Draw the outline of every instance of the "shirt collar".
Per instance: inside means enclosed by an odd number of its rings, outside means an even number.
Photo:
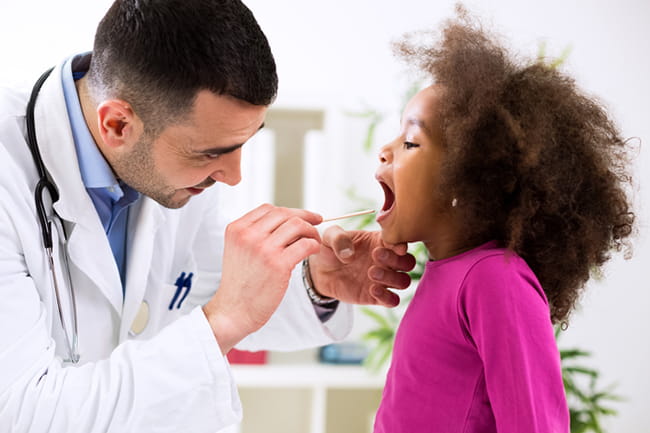
[[[84,118],[75,84],[75,79],[73,72],[78,78],[87,72],[87,65],[90,58],[90,52],[70,57],[65,63],[62,72],[63,90],[79,164],[82,180],[86,188],[108,188],[109,193],[117,192],[118,196],[113,199],[120,198],[123,194],[117,180],[108,164],[99,150],[88,128]],[[73,71],[73,62],[75,66],[79,65],[86,68]]]

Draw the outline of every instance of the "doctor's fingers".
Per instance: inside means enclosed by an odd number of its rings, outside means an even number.
[[[320,242],[312,238],[302,237],[284,248],[282,255],[288,266],[292,269],[299,263],[311,255],[318,253],[320,249]]]
[[[375,299],[377,304],[387,307],[394,307],[400,304],[400,297],[387,288],[386,287],[374,284],[370,288],[370,295]]]
[[[322,218],[321,216],[310,212],[299,209],[285,208],[277,208],[265,214],[252,225],[260,232],[267,234],[272,233],[288,225],[289,226],[304,224],[306,229],[309,226],[314,227]],[[316,233],[316,229],[312,230],[310,232]]]
[[[319,252],[321,244],[318,232],[314,227],[302,220],[296,219],[302,223],[288,223],[282,225],[256,246],[255,250],[257,254],[263,257],[267,267],[280,271],[293,269],[300,262],[310,256]],[[308,227],[301,227],[301,224]]]
[[[380,266],[399,271],[403,271],[407,272],[412,270],[415,267],[416,263],[415,257],[411,254],[403,250],[402,254],[395,252],[393,248],[377,247],[372,252],[373,262]]]
[[[409,287],[411,282],[411,278],[407,273],[374,265],[368,269],[368,278],[376,284],[387,287],[398,289],[405,289]]]
[[[306,238],[315,240],[320,248],[321,238],[319,233],[315,226],[300,218],[296,217],[292,217],[281,223],[268,237],[267,242],[276,247],[284,248],[289,246],[301,239]]]
[[[244,225],[259,224],[258,230],[268,233],[273,231],[286,220],[294,216],[302,219],[313,225],[318,224],[322,221],[322,216],[312,212],[302,209],[287,208],[274,206],[270,204],[263,204],[249,212],[232,223]]]

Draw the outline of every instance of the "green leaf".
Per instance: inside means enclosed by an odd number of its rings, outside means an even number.
[[[394,336],[394,331],[389,328],[382,328],[380,329],[376,329],[368,332],[362,335],[362,339],[367,341],[376,339],[381,342],[385,341],[392,340]]]
[[[366,137],[363,144],[363,150],[367,152],[371,150],[374,140],[375,131],[378,124],[378,120],[377,119],[373,119],[370,123],[367,130]]]
[[[549,66],[550,68],[555,69],[564,63],[570,54],[572,50],[572,46],[568,46],[561,52],[560,56],[550,63]]]
[[[357,219],[356,226],[358,230],[362,230],[368,227],[375,222],[376,215],[374,214],[370,214],[366,215],[362,215],[357,217],[351,217],[351,222],[353,219]]]
[[[388,318],[376,311],[367,307],[361,307],[360,310],[362,313],[370,317],[382,327],[391,328],[393,327],[394,323]]]
[[[393,350],[393,342],[391,341],[389,345],[388,344],[383,352],[382,352],[377,361],[377,368],[380,369],[387,361],[391,355]]]
[[[392,351],[392,343],[383,342],[374,347],[364,361],[363,360],[363,365],[372,372],[378,372],[382,367],[386,360],[390,355]]]
[[[576,373],[586,375],[595,378],[597,378],[599,375],[598,371],[588,368],[584,367],[572,366],[568,366],[563,368],[563,372],[571,374],[572,373]]]
[[[597,408],[598,412],[604,415],[608,415],[610,416],[617,415],[618,413],[618,411],[614,409],[602,407],[598,407],[600,408]]]
[[[583,357],[587,357],[591,356],[591,353],[589,352],[578,349],[563,349],[565,350],[560,350],[560,357],[562,361],[566,361],[568,359],[578,358]]]

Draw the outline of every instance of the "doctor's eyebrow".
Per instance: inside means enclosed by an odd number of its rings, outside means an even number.
[[[213,156],[227,154],[233,152],[242,147],[246,142],[224,147],[218,147],[206,149],[200,151],[197,153],[204,155],[208,155]],[[258,129],[258,131],[264,128],[265,124],[263,122]]]
[[[220,147],[207,149],[196,152],[202,155],[209,155],[213,156],[227,154],[233,152],[242,147],[245,143],[238,144],[226,147]]]

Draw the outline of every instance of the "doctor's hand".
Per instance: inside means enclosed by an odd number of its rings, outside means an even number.
[[[314,226],[322,221],[322,216],[305,210],[282,208],[266,204],[253,210],[226,227],[221,281],[218,289],[213,297],[203,308],[223,354],[227,353],[236,343],[265,324],[278,307],[287,289],[292,271],[298,263],[310,255],[318,252],[320,248],[320,235]]]
[[[336,225],[325,230],[319,253],[310,257],[310,268],[312,280],[316,290],[319,294],[350,303],[363,304],[376,304],[393,307],[399,304],[399,296],[388,288],[401,290],[409,287],[412,278],[406,273],[415,267],[415,258],[407,252],[407,244],[390,245],[382,241],[380,232],[354,231],[345,231]]]

